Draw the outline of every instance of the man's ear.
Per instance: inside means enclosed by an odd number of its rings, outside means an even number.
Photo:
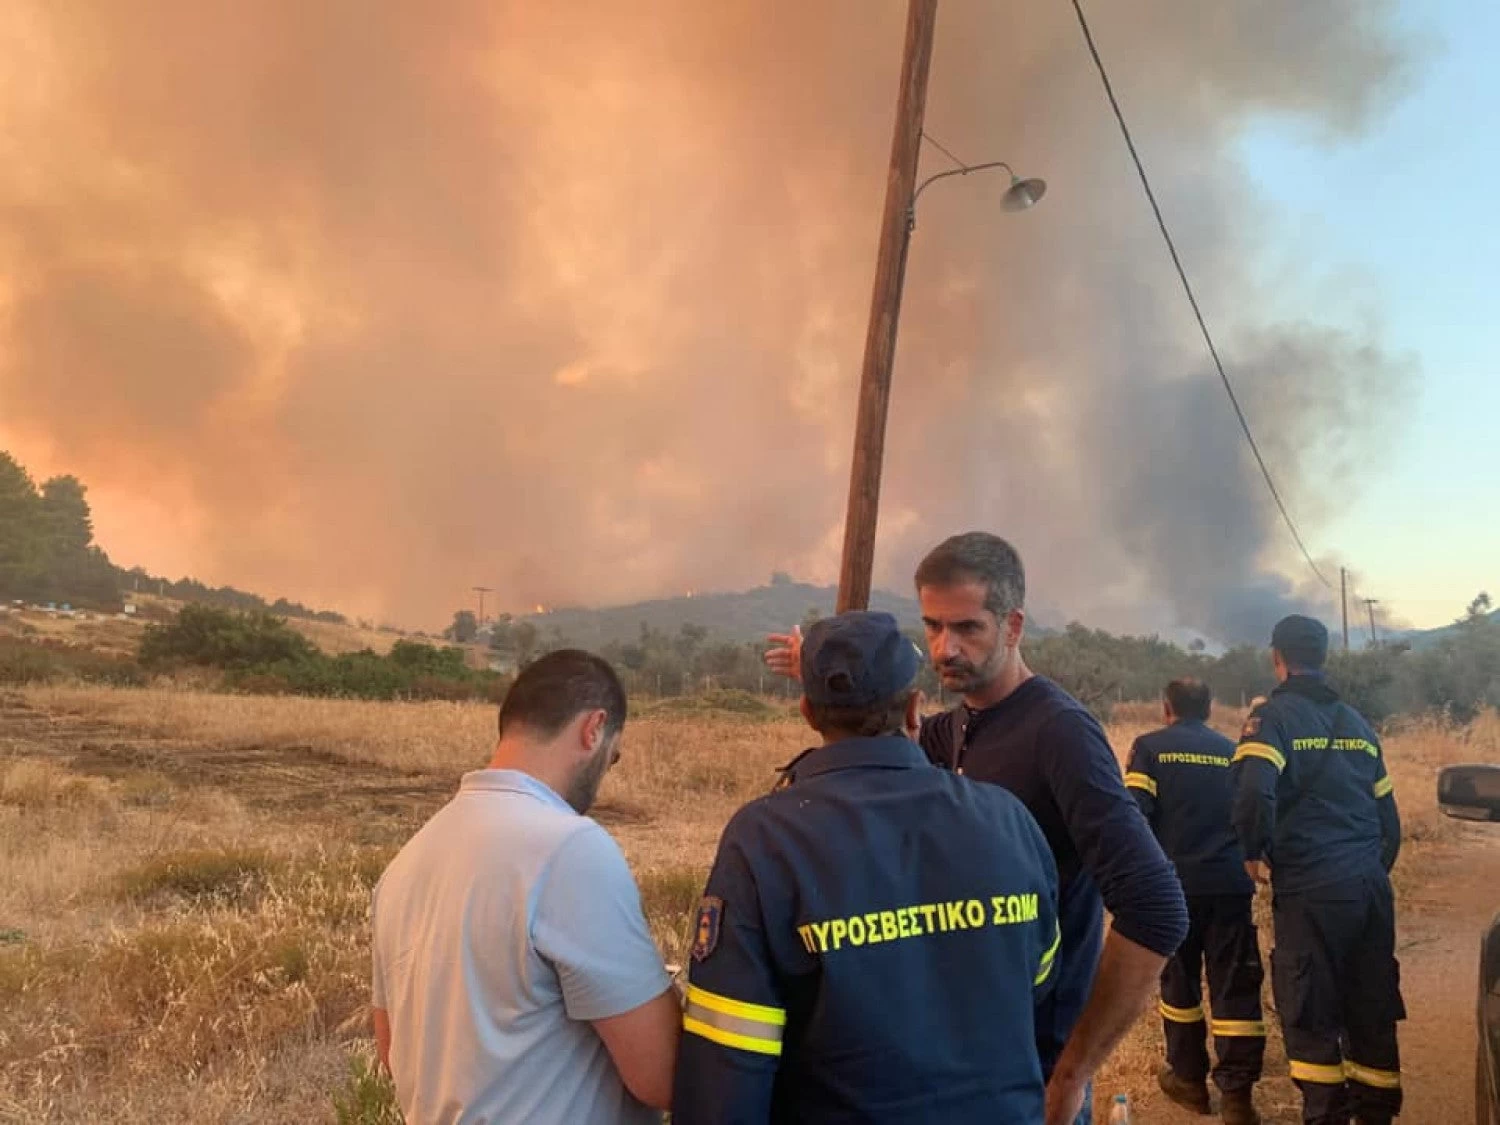
[[[906,704],[904,719],[904,730],[913,741],[917,740],[919,735],[921,719],[921,710],[925,701],[924,693],[919,689],[912,692]]]
[[[1006,647],[1014,647],[1019,645],[1024,635],[1025,613],[1024,609],[1016,609],[1007,614],[1003,624]]]
[[[802,716],[809,726],[813,726],[813,719],[812,708],[807,698],[804,694],[799,701],[799,709]]]
[[[600,708],[584,714],[579,730],[581,749],[586,754],[592,754],[598,751],[606,737],[607,713]]]

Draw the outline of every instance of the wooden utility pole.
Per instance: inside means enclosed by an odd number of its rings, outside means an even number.
[[[861,379],[837,606],[837,612],[866,609],[869,601],[886,426],[900,306],[910,234],[910,212],[917,172],[938,0],[909,0],[905,45],[891,155]]]
[[[1347,575],[1346,568],[1340,567],[1343,638],[1343,647],[1345,652],[1349,652],[1348,600],[1347,595]]]
[[[1373,646],[1378,644],[1378,640],[1373,609],[1374,605],[1378,603],[1378,599],[1366,598],[1364,600],[1369,613],[1371,644]]]
[[[480,586],[476,586],[471,588],[479,594],[478,605],[478,625],[484,624],[484,595],[489,592],[492,592],[492,588]]]

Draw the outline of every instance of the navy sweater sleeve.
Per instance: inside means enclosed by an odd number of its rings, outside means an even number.
[[[1084,867],[1093,878],[1113,919],[1113,928],[1119,935],[1164,957],[1173,954],[1186,935],[1188,920],[1184,896],[1176,873],[1123,782],[1116,757],[1098,725],[1086,712],[1064,711],[1047,722],[1039,740],[1041,767]]]

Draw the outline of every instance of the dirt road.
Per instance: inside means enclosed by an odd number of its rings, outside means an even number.
[[[1473,1071],[1476,1042],[1474,1022],[1478,945],[1483,929],[1500,905],[1500,827],[1464,826],[1459,841],[1404,854],[1397,871],[1405,888],[1400,909],[1398,947],[1408,1019],[1400,1028],[1407,1105],[1401,1119],[1403,1125],[1467,1125],[1474,1120]],[[1136,1125],[1189,1125],[1206,1120],[1171,1105],[1155,1089],[1154,1076],[1117,1075],[1099,1090],[1098,1122],[1106,1121],[1108,1096],[1122,1089],[1130,1094]],[[1293,1125],[1300,1120],[1299,1100],[1288,1076],[1279,1036],[1268,1045],[1267,1075],[1256,1094],[1266,1125]]]

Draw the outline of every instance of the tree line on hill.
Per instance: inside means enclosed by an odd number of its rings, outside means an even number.
[[[92,513],[86,497],[87,488],[73,475],[57,476],[37,485],[22,465],[10,454],[0,450],[0,601],[20,600],[38,604],[52,603],[109,612],[119,611],[127,594],[146,593],[235,610],[344,623],[345,617],[332,611],[319,611],[283,598],[269,603],[257,595],[226,586],[213,588],[192,578],[167,580],[138,567],[126,570],[114,564],[93,540]]]
[[[189,604],[168,621],[148,625],[135,659],[0,637],[0,683],[69,677],[118,684],[146,683],[152,675],[208,670],[214,683],[241,691],[375,699],[500,700],[518,668],[570,642],[556,631],[542,635],[532,622],[501,621],[492,629],[487,668],[471,668],[465,648],[402,639],[385,655],[366,650],[335,656],[323,653],[276,615]],[[1500,622],[1489,614],[1489,598],[1481,594],[1433,646],[1416,651],[1401,642],[1331,655],[1329,676],[1344,696],[1376,723],[1403,713],[1437,714],[1464,723],[1485,709],[1500,709]],[[1075,624],[1027,643],[1026,657],[1033,669],[1062,683],[1103,719],[1116,702],[1156,699],[1169,679],[1191,675],[1208,682],[1220,703],[1237,707],[1275,687],[1267,652],[1247,645],[1214,656],[1153,637],[1117,636]],[[686,624],[673,634],[644,624],[633,641],[608,643],[599,650],[614,665],[634,698],[791,696],[795,688],[764,669],[764,643],[717,640],[702,626]],[[924,662],[920,684],[929,695],[940,698],[932,668]]]
[[[1031,668],[1060,682],[1099,716],[1107,717],[1113,703],[1157,699],[1169,680],[1190,675],[1209,684],[1216,699],[1228,706],[1243,706],[1276,687],[1268,652],[1256,646],[1238,646],[1216,655],[1154,637],[1120,636],[1072,623],[1066,629],[1028,640],[1023,651]],[[1500,621],[1490,614],[1489,595],[1481,593],[1433,645],[1418,651],[1401,641],[1330,654],[1329,678],[1350,702],[1377,723],[1400,713],[1437,713],[1465,723],[1484,708],[1500,708]],[[783,694],[791,689],[764,670],[762,642],[737,642],[714,637],[704,626],[688,623],[674,633],[641,623],[637,639],[604,644],[599,652],[617,668],[631,693],[661,697],[725,688],[761,694]],[[488,625],[490,650],[498,666],[518,669],[546,652],[570,645],[568,638],[556,631],[543,634],[533,622],[503,615]],[[472,642],[480,632],[472,611],[459,611],[446,635],[458,641]],[[932,696],[940,689],[930,665],[924,665],[920,686]],[[814,610],[801,621],[804,631],[818,616]],[[920,633],[907,633],[919,647],[925,644]]]
[[[542,634],[532,622],[502,618],[490,626],[489,668],[470,668],[464,648],[401,639],[386,656],[369,651],[327,656],[275,615],[188,604],[170,621],[149,626],[139,649],[138,666],[149,675],[191,667],[217,670],[228,687],[247,691],[379,699],[500,700],[517,670],[552,650],[573,646],[559,633]],[[1437,644],[1417,652],[1401,642],[1331,655],[1328,675],[1345,698],[1376,723],[1407,712],[1436,714],[1464,723],[1485,709],[1500,709],[1500,622],[1491,616],[1489,597],[1481,593]],[[1156,699],[1167,681],[1188,675],[1204,680],[1224,705],[1241,706],[1276,686],[1267,651],[1246,645],[1215,655],[1187,649],[1156,637],[1119,636],[1075,625],[1026,643],[1026,658],[1034,670],[1058,681],[1104,719],[1116,702]],[[791,696],[794,687],[764,669],[764,643],[716,640],[703,625],[685,624],[674,634],[643,624],[635,640],[605,644],[599,652],[616,668],[633,698],[658,698],[730,693]],[[940,693],[931,665],[924,662],[919,685],[932,697]],[[908,634],[921,647],[923,638]]]
[[[113,565],[93,541],[93,527],[83,485],[73,476],[53,477],[38,487],[22,467],[6,453],[0,451],[0,600],[75,601],[81,605],[105,608],[119,605]]]
[[[463,647],[431,645],[403,638],[384,657],[369,650],[329,657],[274,615],[188,605],[170,622],[150,625],[140,647],[139,666],[151,673],[191,666],[219,670],[229,686],[248,691],[370,698],[501,699],[515,672],[547,652],[572,645],[559,633],[542,634],[532,622],[500,618],[490,629],[489,668],[470,668]],[[1436,714],[1464,723],[1485,709],[1500,709],[1500,622],[1489,614],[1490,598],[1481,593],[1437,644],[1417,652],[1402,642],[1331,654],[1328,676],[1346,699],[1376,723],[1406,712]],[[1240,707],[1276,686],[1267,651],[1249,645],[1213,655],[1152,637],[1119,636],[1074,624],[1026,644],[1026,660],[1035,671],[1057,680],[1103,719],[1117,702],[1157,699],[1168,680],[1189,675],[1207,682],[1221,704]],[[603,645],[600,652],[616,668],[632,697],[657,698],[729,692],[791,696],[793,687],[764,669],[764,643],[716,640],[703,625],[685,624],[674,634],[642,623],[637,639]],[[940,694],[931,665],[924,662],[919,685],[932,697]],[[924,638],[908,634],[919,647]]]
[[[38,486],[14,458],[0,450],[0,601],[54,602],[104,610],[119,609],[122,593],[149,590],[189,602],[171,621],[150,626],[137,659],[106,658],[8,639],[0,648],[0,680],[29,680],[67,674],[122,684],[183,666],[218,669],[230,684],[248,690],[377,698],[498,698],[516,669],[571,641],[554,628],[545,633],[532,621],[504,616],[487,624],[490,669],[469,668],[463,649],[402,640],[385,656],[369,651],[329,657],[279,619],[290,616],[340,622],[344,618],[281,599],[273,603],[230,587],[211,588],[190,578],[171,583],[140,570],[122,571],[95,545],[85,486],[72,476],[53,477]],[[1348,700],[1376,722],[1399,713],[1437,713],[1465,722],[1484,708],[1500,708],[1500,627],[1487,594],[1480,593],[1453,626],[1420,651],[1400,641],[1332,655],[1329,674]],[[1154,637],[1118,636],[1077,624],[1028,640],[1024,651],[1033,669],[1059,681],[1102,717],[1116,701],[1156,699],[1166,681],[1181,676],[1202,678],[1225,705],[1241,705],[1275,686],[1266,652],[1250,645],[1213,655]],[[728,640],[693,622],[670,631],[642,621],[637,636],[599,646],[635,696],[691,696],[713,688],[782,696],[792,691],[763,668],[763,643]],[[471,610],[458,612],[444,636],[461,644],[471,643],[482,632]],[[931,696],[939,693],[932,670],[924,665],[921,685]],[[809,610],[804,628],[818,615]]]

